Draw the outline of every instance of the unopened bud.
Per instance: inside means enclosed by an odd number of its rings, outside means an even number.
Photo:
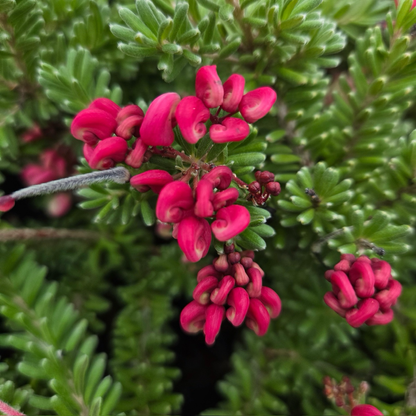
[[[265,172],[261,172],[260,177],[259,183],[266,184],[270,182],[274,181],[274,177],[275,177],[273,173],[268,171],[263,171]]]
[[[235,246],[233,243],[229,245],[226,244],[224,247],[224,250],[225,254],[229,254],[234,252],[235,250]]]
[[[270,182],[266,184],[266,189],[269,194],[273,196],[276,196],[280,194],[281,190],[280,184],[277,182]]]
[[[231,264],[235,264],[239,262],[241,258],[241,256],[239,252],[234,252],[229,254],[228,255],[228,262]]]
[[[260,193],[262,189],[262,188],[259,182],[255,181],[253,181],[253,182],[249,184],[248,189],[250,193],[255,194]]]
[[[227,259],[227,255],[223,254],[222,254],[216,259],[214,259],[213,264],[214,268],[218,271],[221,272],[225,272],[229,268],[229,264]]]

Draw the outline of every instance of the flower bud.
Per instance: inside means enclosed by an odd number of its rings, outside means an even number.
[[[116,118],[118,114],[121,109],[116,103],[111,100],[107,98],[101,97],[103,98],[98,98],[92,101],[89,106],[88,108],[91,109],[99,109],[108,113],[111,117]]]
[[[238,326],[242,324],[246,316],[249,307],[250,301],[249,296],[246,291],[246,290],[240,287],[238,287],[231,290],[230,294],[228,295],[227,302],[230,307],[227,311],[226,314],[227,319],[235,326]]]
[[[200,270],[197,275],[197,281],[198,283],[210,276],[217,277],[215,278],[220,279],[222,276],[214,267],[213,265],[207,265]]]
[[[147,186],[152,189],[153,192],[160,194],[163,188],[168,184],[174,181],[173,177],[167,172],[162,170],[154,169],[155,170],[150,170],[131,177],[130,182],[131,186],[132,186],[140,192],[144,192],[141,190],[143,186]],[[184,192],[189,194],[188,190],[189,186],[179,185],[179,188],[185,188]],[[164,221],[160,220],[163,222],[177,222],[175,221]],[[174,185],[175,193],[176,191],[177,185]],[[144,146],[140,141],[140,147]],[[192,201],[193,204],[193,198]]]
[[[375,278],[375,287],[380,290],[380,289],[384,289],[387,285],[391,276],[391,267],[389,263],[385,261],[377,259],[376,257],[371,260],[371,267],[373,271]]]
[[[244,94],[245,81],[244,77],[238,74],[232,74],[225,82],[223,85],[224,95],[223,102],[221,106],[223,110],[230,113],[234,113],[238,111],[238,107]]]
[[[140,136],[140,127],[143,121],[143,116],[130,116],[125,119],[116,129],[116,135],[123,138],[123,139],[128,140],[133,136],[138,137]]]
[[[250,257],[242,257],[240,261],[244,268],[247,269],[251,267],[252,267],[253,261]]]
[[[212,185],[210,181],[203,179],[201,179],[198,183],[195,191],[196,201],[194,209],[194,212],[196,216],[204,218],[213,216],[214,212],[213,203],[212,203],[214,196]]]
[[[248,268],[247,273],[250,279],[250,283],[248,283],[247,287],[247,291],[251,299],[252,298],[256,298],[260,296],[261,295],[262,283],[262,276],[259,270],[253,267],[249,269]]]
[[[62,192],[54,195],[49,199],[47,206],[47,212],[50,217],[58,218],[63,216],[70,210],[72,203],[72,198],[70,193]]]
[[[239,105],[239,110],[245,120],[249,123],[253,123],[258,120],[262,118],[269,112],[273,105],[276,100],[277,96],[275,91],[269,87],[261,87],[249,92],[243,96],[241,101]]]
[[[233,253],[235,250],[235,246],[233,243],[228,245],[226,244],[224,247],[224,252],[227,254]]]
[[[218,334],[220,330],[221,324],[225,314],[225,307],[214,304],[210,304],[207,309],[205,315],[206,321],[203,329],[205,336],[205,341],[208,345],[212,345],[215,341],[215,339]]]
[[[340,304],[337,297],[332,293],[334,292],[327,292],[324,296],[324,301],[326,304],[328,306],[341,316],[344,318],[348,309],[342,308]]]
[[[191,333],[195,333],[203,329],[205,322],[205,316],[207,308],[207,305],[202,305],[194,300],[184,307],[180,315],[180,325],[186,332]]]
[[[255,255],[254,251],[250,250],[244,250],[246,251],[242,251],[241,254],[242,257],[248,257],[252,259],[253,261],[255,257]]]
[[[261,294],[259,298],[268,311],[270,316],[272,319],[276,318],[280,315],[281,309],[281,302],[280,298],[276,292],[270,288],[262,286],[261,290]]]
[[[29,186],[43,183],[51,181],[57,179],[58,177],[53,170],[44,168],[44,167],[34,164],[27,164],[22,170],[20,174],[21,178],[25,185]]]
[[[247,327],[254,331],[256,335],[261,336],[265,335],[268,329],[270,321],[270,317],[269,313],[266,308],[260,300],[255,298],[251,298],[249,308],[247,313],[246,322]]]
[[[143,120],[144,116],[144,113],[142,109],[138,106],[133,104],[126,106],[119,111],[116,118],[117,123],[120,124],[126,119],[129,117],[134,116],[141,117]]]
[[[204,66],[200,68],[197,72],[196,76],[195,85],[196,96],[203,102],[206,107],[211,108],[215,108],[219,106],[223,103],[224,90],[223,89],[222,83],[217,73],[215,64],[210,66]]]
[[[227,260],[227,255],[223,254],[222,254],[217,257],[217,258],[213,260],[213,265],[215,269],[219,272],[223,272],[223,273],[227,271],[229,267],[228,258]]]
[[[6,212],[10,210],[14,207],[15,203],[15,201],[11,196],[7,195],[5,196],[1,196],[0,199],[0,212]]]
[[[114,167],[116,163],[124,161],[128,148],[126,141],[120,137],[114,136],[101,141],[97,145],[92,152],[89,158],[88,163],[92,169],[105,170]]]
[[[371,405],[366,404],[363,404],[359,405],[355,405],[351,411],[351,416],[383,416],[383,414],[378,409]]]
[[[211,232],[209,224],[205,219],[190,216],[181,220],[178,227],[178,242],[179,246],[190,262],[197,262],[208,253],[211,242]]]
[[[266,190],[269,194],[273,196],[277,196],[280,194],[281,190],[281,188],[279,182],[270,182],[266,184]]]
[[[238,118],[228,117],[221,122],[221,124],[212,124],[209,130],[210,137],[214,143],[225,143],[244,140],[248,136],[250,132],[250,127],[245,121]]]
[[[390,308],[382,310],[381,309],[372,317],[365,322],[366,324],[370,326],[377,325],[385,325],[389,323],[393,320],[394,316],[393,310]]]
[[[371,297],[374,293],[374,287],[375,279],[374,274],[372,270],[371,265],[364,261],[356,261],[351,267],[348,275],[350,281],[354,287],[356,293],[359,297],[364,298]]]
[[[334,267],[334,270],[337,271],[343,271],[344,273],[348,273],[350,269],[351,265],[349,264],[351,263],[346,260],[341,260],[341,261],[337,263]]]
[[[387,309],[396,304],[398,298],[401,294],[402,289],[402,285],[398,281],[394,279],[390,279],[386,288],[378,292],[374,297],[379,303],[382,310]]]
[[[195,288],[193,292],[193,296],[194,300],[203,305],[208,304],[210,301],[210,295],[213,290],[218,286],[218,279],[212,276],[210,276],[200,282]]]
[[[138,138],[134,143],[131,150],[128,151],[128,154],[125,160],[125,163],[130,166],[137,169],[140,168],[143,162],[144,156],[148,148],[148,146],[144,144],[140,138]]]
[[[214,303],[218,305],[224,305],[231,290],[234,288],[235,284],[235,279],[231,276],[227,275],[229,276],[224,276],[224,277],[219,283],[218,287],[213,290],[210,297],[210,300]]]
[[[250,215],[248,211],[245,207],[237,205],[232,205],[221,209],[217,212],[215,221],[211,225],[212,230],[217,240],[222,241],[226,241],[236,236],[247,228],[249,224],[250,220]]]
[[[258,179],[260,183],[265,185],[266,184],[274,181],[275,176],[272,172],[266,171],[264,171],[259,174],[259,179]]]
[[[363,324],[369,319],[374,316],[379,309],[379,304],[376,299],[371,298],[367,298],[358,302],[357,307],[359,308],[353,308],[347,311],[345,316],[347,321],[350,326],[357,328]]]
[[[239,252],[234,252],[229,254],[228,255],[228,261],[231,265],[235,264],[239,262],[241,258],[241,256]]]
[[[355,292],[346,274],[340,271],[336,271],[331,276],[331,281],[334,293],[338,298],[341,307],[346,309],[350,308],[356,304],[358,300]]]
[[[232,268],[234,277],[235,277],[236,283],[239,286],[244,286],[248,284],[250,279],[241,263],[235,263]]]
[[[228,188],[223,191],[217,192],[214,194],[212,202],[213,207],[214,211],[218,211],[220,209],[231,205],[238,199],[239,195],[239,193],[237,189],[233,188]]]
[[[179,223],[184,217],[186,211],[192,209],[194,205],[192,190],[188,184],[180,181],[174,181],[164,186],[160,193],[156,206],[156,215],[159,220],[163,222]],[[137,174],[132,180],[138,176]]]
[[[226,166],[217,166],[209,172],[202,176],[202,179],[209,180],[212,184],[213,188],[216,188],[220,190],[225,190],[230,186],[233,174],[230,168]]]
[[[261,193],[262,189],[262,187],[260,183],[256,181],[254,181],[249,184],[248,189],[250,193],[255,194]]]

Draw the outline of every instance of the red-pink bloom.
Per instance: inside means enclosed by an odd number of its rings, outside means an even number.
[[[144,144],[140,138],[138,138],[134,143],[131,150],[128,151],[128,154],[125,160],[125,163],[130,166],[137,169],[141,166],[143,162],[144,156],[148,148],[148,146]]]
[[[268,87],[261,87],[249,92],[243,96],[239,105],[239,110],[245,120],[249,123],[253,123],[266,115],[270,110],[275,102],[277,97],[276,92],[272,88]]]
[[[114,117],[107,112],[96,108],[87,108],[78,113],[73,120],[71,127],[71,133],[76,139],[81,140],[90,145],[95,145],[100,140],[106,139],[112,135],[117,127],[117,123]]]
[[[238,74],[232,74],[223,85],[224,92],[224,96],[222,106],[221,104],[222,109],[230,113],[235,113],[238,109],[239,104],[243,96],[244,92],[245,81],[244,77]]]
[[[273,196],[277,196],[279,195],[281,191],[281,187],[279,182],[268,182],[265,187],[267,192],[271,195]]]
[[[222,241],[226,241],[233,238],[239,234],[247,228],[250,222],[250,215],[248,211],[245,207],[238,205],[233,205],[226,207],[219,210],[216,215],[216,219],[211,225],[212,230],[217,240]]]
[[[217,166],[209,172],[205,174],[202,178],[211,182],[213,187],[219,190],[225,190],[230,186],[233,175],[231,169],[226,166]]]
[[[259,182],[263,185],[267,185],[266,184],[271,182],[274,181],[275,177],[275,176],[272,172],[268,171],[256,171],[255,174],[255,176],[258,182]]]
[[[89,148],[90,153],[88,158],[86,158],[89,164],[92,169],[105,170],[114,167],[116,163],[124,161],[126,154],[128,150],[128,146],[125,140],[117,136],[113,136],[99,142],[92,152]],[[86,153],[84,149],[84,156],[87,156],[87,151]],[[87,144],[83,146],[85,150],[85,147],[89,145]]]
[[[394,279],[390,279],[386,288],[377,293],[374,297],[379,303],[381,309],[387,309],[396,303],[398,298],[401,294],[402,289],[402,285],[398,281]]]
[[[380,410],[371,405],[366,404],[363,404],[359,405],[355,405],[351,411],[351,416],[383,416],[383,415]]]
[[[324,296],[324,301],[326,304],[328,306],[341,316],[344,318],[348,309],[343,308],[340,304],[339,300],[338,299],[333,293],[334,292],[327,292]]]
[[[120,124],[126,119],[132,116],[141,117],[143,120],[144,116],[144,113],[142,109],[138,106],[133,104],[123,107],[118,113],[116,119],[117,123]]]
[[[142,187],[149,187],[155,193],[159,194],[166,185],[174,181],[173,177],[167,172],[163,170],[153,169],[155,170],[150,170],[131,177],[130,183],[133,187],[141,192],[148,189]],[[165,222],[170,222],[168,221],[162,221]]]
[[[45,167],[34,164],[27,164],[22,170],[20,174],[22,180],[25,184],[29,186],[47,182],[57,179],[57,175],[53,170],[44,168]]]
[[[215,341],[215,339],[219,332],[221,325],[223,319],[225,314],[225,307],[214,304],[210,304],[207,309],[205,316],[206,319],[204,327],[205,341],[208,345],[212,345]]]
[[[114,118],[116,118],[118,114],[121,109],[118,105],[111,100],[107,98],[98,98],[94,100],[93,100],[89,106],[88,108],[93,109],[99,109],[104,111],[111,115]]]
[[[276,292],[270,288],[262,286],[261,290],[261,294],[259,298],[268,311],[270,316],[272,319],[277,318],[280,314],[282,306],[281,307],[281,302],[280,298]]]
[[[117,126],[116,131],[116,135],[123,138],[123,139],[128,140],[133,136],[138,137],[140,134],[140,127],[143,121],[143,117],[134,115],[129,117],[128,117]]]
[[[252,267],[253,261],[253,259],[249,257],[242,257],[240,261],[243,266],[247,269],[251,267]]]
[[[249,296],[246,291],[246,290],[240,287],[232,289],[227,299],[227,302],[230,307],[227,311],[226,314],[227,319],[235,326],[241,325],[246,317],[250,302]]]
[[[221,81],[217,73],[215,64],[211,66],[204,66],[200,68],[197,72],[196,76],[195,85],[196,96],[204,103],[206,107],[211,108],[215,108],[221,105],[223,101],[224,91]]]
[[[0,199],[0,212],[6,212],[13,208],[15,204],[15,201],[11,196],[7,195],[5,196],[1,196]]]
[[[377,325],[385,325],[389,323],[393,320],[394,316],[394,311],[390,308],[382,310],[381,309],[373,316],[365,322],[366,324],[370,326]]]
[[[342,307],[347,309],[350,308],[356,304],[358,300],[354,290],[346,274],[340,271],[336,271],[331,276],[331,281],[333,289],[334,294],[338,297],[339,302]]]
[[[70,209],[72,204],[72,198],[70,193],[62,192],[52,196],[48,202],[47,207],[47,213],[52,217],[56,218],[61,217],[67,213]]]
[[[191,333],[195,333],[203,329],[205,321],[205,314],[207,309],[207,305],[202,305],[194,300],[184,307],[180,315],[180,323],[182,328],[187,332]]]
[[[265,273],[264,272],[258,264],[259,263],[257,263],[253,261],[252,265],[250,266],[257,269],[258,269],[261,274],[261,277],[263,277]]]
[[[357,295],[362,298],[366,298],[372,296],[374,293],[374,287],[375,279],[373,271],[370,264],[363,261],[356,261],[351,267],[348,275]]]
[[[380,289],[384,289],[387,285],[390,277],[391,275],[391,267],[389,263],[385,261],[377,259],[378,258],[375,258],[371,259],[371,265],[375,278],[375,287],[380,290]]]
[[[346,260],[341,260],[341,261],[337,263],[334,267],[334,270],[337,271],[343,271],[344,273],[348,273],[351,267],[351,263]],[[331,272],[333,272],[332,270]]]
[[[202,179],[198,183],[196,189],[196,201],[194,209],[195,216],[206,218],[204,217],[210,217],[214,215],[214,210],[212,202],[214,195],[212,185],[210,181]]]
[[[199,98],[193,96],[189,96],[182,99],[178,105],[175,112],[175,117],[183,137],[188,143],[194,144],[206,134],[207,129],[204,123],[210,118],[210,111]]]
[[[231,290],[234,288],[235,284],[235,279],[231,276],[228,275],[223,277],[221,281],[219,282],[218,287],[213,290],[210,296],[210,301],[218,305],[224,305]]]
[[[188,184],[180,181],[175,181],[165,185],[160,194],[156,206],[156,215],[159,220],[163,222],[169,222],[176,223],[180,222],[185,215],[185,212],[193,208],[194,202],[192,190]]]
[[[34,141],[39,139],[42,138],[43,134],[41,129],[39,125],[38,124],[34,124],[31,128],[28,129],[21,135],[22,141],[26,143]]]
[[[140,131],[140,135],[144,143],[150,146],[170,146],[174,140],[174,135],[173,128],[175,120],[174,119],[175,110],[180,100],[180,96],[177,94],[172,92],[163,94],[152,101],[145,115]]]
[[[245,121],[238,118],[231,117],[227,117],[219,124],[213,124],[210,128],[209,132],[211,138],[214,143],[224,143],[243,140],[250,134],[250,129],[248,125]]]
[[[241,258],[241,256],[239,252],[233,252],[229,254],[228,254],[227,258],[230,265],[231,264],[232,265],[240,262]]]
[[[205,219],[189,216],[180,221],[178,228],[178,243],[181,249],[189,261],[196,262],[205,257],[208,252],[211,242],[211,233],[209,224]]]
[[[376,299],[371,298],[367,298],[358,302],[357,306],[358,308],[349,309],[346,313],[346,319],[349,325],[353,327],[358,327],[365,323],[369,319],[374,316],[379,309],[379,304]]]
[[[250,280],[249,276],[248,276],[244,267],[241,263],[238,263],[233,265],[233,272],[236,282],[237,286],[244,286],[248,284]]]
[[[195,288],[192,295],[195,301],[199,303],[204,305],[210,303],[210,295],[213,290],[218,286],[218,279],[213,276],[209,276],[200,282],[199,282]]]
[[[247,291],[250,297],[252,298],[256,298],[260,296],[261,295],[262,283],[262,276],[259,270],[253,267],[247,270],[248,277],[249,275],[250,280],[249,284],[247,286]]]
[[[228,259],[226,254],[222,254],[213,260],[213,265],[216,270],[223,273],[227,271],[229,267]]]
[[[261,336],[265,335],[268,329],[270,321],[270,317],[269,313],[266,308],[260,300],[255,298],[252,298],[251,297],[246,319],[246,324],[250,329],[254,331],[256,335]]]
[[[221,276],[220,273],[215,269],[213,265],[207,265],[200,270],[197,275],[197,281],[198,283],[210,276],[213,276],[217,278],[218,280]]]

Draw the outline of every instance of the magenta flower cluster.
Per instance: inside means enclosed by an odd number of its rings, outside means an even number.
[[[277,318],[281,310],[281,302],[279,296],[270,288],[262,286],[263,271],[254,260],[254,251],[235,252],[233,245],[225,247],[228,254],[222,254],[214,260],[212,265],[206,266],[200,270],[197,276],[197,285],[193,292],[193,300],[181,311],[180,322],[182,327],[186,332],[195,333],[202,330],[205,335],[205,340],[208,345],[213,344],[223,321],[226,317],[235,326],[239,326],[245,321],[247,326],[259,336],[263,336],[267,331],[271,318]]]
[[[327,305],[341,316],[353,327],[358,327],[364,324],[371,325],[385,325],[393,320],[394,314],[391,308],[396,302],[402,291],[402,285],[391,276],[391,267],[388,262],[375,258],[370,259],[366,256],[361,256],[357,258],[351,254],[345,254],[341,256],[341,261],[335,265],[334,270],[330,270],[325,273],[325,277],[332,285],[332,291],[324,294],[324,300]]]

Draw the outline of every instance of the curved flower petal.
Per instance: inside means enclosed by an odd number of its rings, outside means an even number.
[[[220,279],[222,276],[214,267],[213,265],[207,265],[200,270],[197,275],[197,281],[198,283],[210,276],[217,277],[215,278]]]
[[[208,345],[212,345],[215,341],[216,336],[218,335],[225,312],[225,307],[214,304],[208,306],[205,314],[206,320],[204,327],[205,341]]]
[[[381,310],[381,309],[372,317],[365,322],[366,324],[370,326],[379,325],[385,325],[389,323],[393,320],[394,316],[394,312],[391,308],[387,308],[389,309]]]
[[[199,98],[193,96],[189,96],[182,99],[176,108],[175,115],[179,128],[185,140],[192,144],[198,143],[196,142],[205,135],[207,129],[204,123],[210,118],[210,111]]]
[[[245,120],[249,123],[253,123],[258,120],[264,117],[270,110],[275,102],[277,98],[276,92],[272,88],[268,87],[261,87],[247,93],[243,97],[239,105],[239,110]]]
[[[252,298],[256,298],[260,296],[261,295],[262,283],[262,276],[259,270],[253,267],[249,269],[248,268],[247,273],[250,279],[250,281],[247,286],[247,291],[251,299]]]
[[[178,242],[179,246],[187,258],[191,262],[197,262],[208,253],[211,242],[211,231],[208,222],[204,219],[190,216],[181,220],[178,227]]]
[[[402,285],[398,281],[394,279],[390,279],[386,288],[377,293],[374,297],[379,303],[381,309],[387,309],[396,303],[398,298],[401,294],[402,289]]]
[[[328,306],[341,316],[345,318],[346,312],[349,310],[344,308],[340,305],[338,298],[332,293],[334,292],[327,292],[324,296],[324,301],[326,304]]]
[[[116,118],[118,113],[122,109],[116,103],[109,99],[104,97],[102,98],[98,98],[92,101],[88,108],[93,109],[99,109],[104,111],[111,115],[114,118]]]
[[[231,276],[227,275],[220,281],[218,287],[213,290],[210,296],[210,301],[218,305],[224,305],[231,290],[234,288],[235,284],[235,279]]]
[[[184,307],[180,315],[180,325],[186,332],[190,333],[194,333],[198,332],[203,329],[205,321],[205,314],[207,309],[207,305],[202,305],[194,300]]]
[[[228,117],[222,121],[221,124],[214,124],[210,127],[209,134],[210,132],[210,137],[214,143],[224,143],[244,140],[248,136],[250,132],[250,127],[245,121],[238,118]]]
[[[202,179],[209,180],[212,184],[213,188],[216,188],[220,190],[225,190],[230,186],[232,178],[233,178],[233,174],[230,168],[226,166],[217,166],[209,172],[202,176]]]
[[[268,311],[271,318],[277,318],[280,314],[282,306],[281,307],[281,302],[280,298],[276,292],[270,288],[262,286],[261,290],[261,294],[259,299],[264,305]]]
[[[248,284],[250,280],[250,279],[245,269],[241,263],[235,263],[232,268],[234,277],[238,286],[244,286]]]
[[[354,287],[356,293],[359,297],[364,298],[371,297],[374,293],[374,287],[375,279],[373,271],[371,265],[366,262],[362,261],[356,261],[351,267],[348,274],[349,279]]]
[[[152,101],[145,115],[140,131],[140,135],[144,143],[150,146],[170,146],[174,140],[174,136],[173,127],[175,110],[180,100],[180,96],[176,93],[164,93]]]
[[[228,295],[227,302],[230,307],[227,311],[226,314],[227,319],[235,326],[241,325],[246,317],[250,302],[249,296],[246,291],[246,290],[240,287],[238,287],[231,290],[230,294]]]
[[[225,190],[220,192],[216,192],[214,195],[212,202],[213,207],[214,211],[217,211],[222,208],[228,206],[232,205],[238,198],[239,197],[239,193],[237,189],[235,188],[229,188]]]
[[[120,124],[127,118],[131,116],[135,116],[139,117],[144,118],[144,113],[142,109],[138,106],[133,104],[123,107],[118,113],[116,119],[117,123]]]
[[[210,66],[204,66],[200,68],[197,72],[196,76],[195,85],[196,96],[201,99],[205,106],[209,108],[215,108],[221,105],[223,101],[224,92],[223,88],[222,83],[217,73],[215,64]]]
[[[127,118],[120,123],[116,129],[116,135],[123,138],[123,139],[128,140],[133,136],[138,137],[140,136],[140,127],[143,121],[143,117],[134,115]]]
[[[232,74],[225,82],[223,85],[224,93],[224,97],[222,105],[221,104],[222,109],[230,113],[235,113],[238,109],[238,107],[244,94],[245,81],[244,77],[238,74]]]
[[[165,185],[160,194],[156,206],[156,215],[159,220],[163,222],[168,222],[177,223],[181,221],[186,211],[191,209],[194,205],[192,190],[188,184],[180,181],[175,181]]]
[[[358,300],[355,292],[347,276],[344,272],[339,271],[332,273],[330,282],[331,281],[334,293],[338,298],[341,307],[346,309],[350,308],[356,304]]]
[[[387,285],[389,281],[391,274],[391,267],[389,263],[383,260],[378,259],[374,257],[371,261],[371,267],[373,271],[375,278],[375,287],[380,290],[380,289],[384,289]]]
[[[383,416],[383,414],[378,409],[371,405],[366,404],[362,404],[360,405],[354,406],[351,412],[351,416]]]
[[[204,218],[213,216],[214,212],[212,201],[214,197],[213,188],[211,182],[202,178],[198,183],[196,189],[196,201],[194,209],[194,212],[196,216]]]
[[[125,163],[130,166],[137,169],[138,168],[142,165],[144,156],[148,148],[148,146],[144,144],[140,138],[138,138],[133,145],[131,150],[129,150],[128,154],[125,160]],[[172,180],[173,182],[173,178],[171,176]]]
[[[119,137],[116,136],[100,141],[94,149],[88,161],[89,164],[92,169],[105,170],[111,168],[118,162],[124,161],[128,148],[127,142],[123,139]]]
[[[233,205],[226,207],[219,210],[216,215],[216,219],[211,225],[212,230],[216,238],[220,241],[226,241],[236,236],[247,228],[249,224],[250,220],[250,215],[248,211],[245,207],[238,205]]]
[[[210,276],[198,283],[193,292],[193,296],[194,300],[203,305],[210,303],[210,295],[213,290],[218,286],[218,279],[212,276]]]
[[[140,191],[141,186],[149,186],[155,193],[159,194],[166,185],[174,181],[173,177],[166,171],[160,170],[154,169],[156,170],[150,170],[131,177],[130,182],[132,186]],[[172,222],[170,221],[164,221],[159,218],[162,222]]]
[[[371,318],[378,312],[379,308],[379,304],[376,299],[370,298],[359,301],[357,305],[358,308],[353,308],[347,311],[345,316],[347,321],[349,325],[356,328],[364,324],[367,320]]]
[[[260,300],[255,298],[250,299],[250,303],[248,311],[247,310],[246,324],[250,329],[254,331],[256,335],[261,336],[265,335],[268,329],[270,321],[270,317],[269,313],[266,308]]]

